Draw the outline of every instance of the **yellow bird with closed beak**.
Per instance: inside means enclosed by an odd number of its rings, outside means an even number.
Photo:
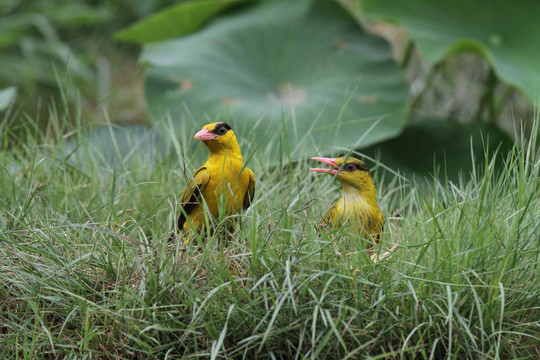
[[[205,215],[215,218],[220,214],[231,215],[249,207],[254,197],[255,191],[255,177],[253,171],[245,166],[240,149],[234,132],[226,122],[216,122],[204,126],[200,131],[195,134],[194,139],[199,140],[209,149],[210,153],[209,157],[205,163],[195,171],[182,197],[181,205],[182,211],[178,217],[177,226],[178,234],[190,231],[202,233],[206,225]],[[184,241],[189,242],[189,237]]]
[[[323,173],[328,173],[336,178],[341,183],[343,192],[342,196],[326,213],[323,218],[322,225],[329,228],[339,227],[347,224],[358,231],[361,236],[371,236],[374,243],[380,243],[382,233],[384,225],[382,213],[376,201],[376,189],[368,168],[363,161],[352,157],[327,158],[325,157],[313,157],[312,159],[323,163],[330,166],[330,168],[310,168],[311,171]],[[368,245],[369,249],[373,245]]]

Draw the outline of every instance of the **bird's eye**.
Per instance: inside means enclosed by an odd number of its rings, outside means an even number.
[[[356,168],[356,166],[355,165],[351,163],[352,164],[348,164],[345,166],[345,170],[351,172],[355,170]]]
[[[218,130],[219,135],[223,135],[226,134],[227,130],[225,127],[220,127]]]

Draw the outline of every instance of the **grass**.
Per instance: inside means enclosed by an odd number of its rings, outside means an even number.
[[[176,138],[165,128],[164,155],[151,157],[134,151],[128,157],[114,156],[112,161],[99,149],[91,149],[79,126],[71,134],[79,140],[74,152],[65,152],[62,127],[54,120],[45,142],[38,144],[30,129],[25,138],[12,139],[4,118],[2,144],[20,142],[13,150],[2,146],[0,178],[0,358],[25,359],[45,358],[144,359],[204,358],[337,359],[528,359],[540,357],[540,278],[538,273],[540,250],[540,161],[534,141],[516,146],[496,172],[496,162],[488,158],[470,174],[464,174],[458,184],[436,178],[423,185],[380,171],[382,164],[374,164],[379,202],[387,220],[381,252],[399,242],[397,250],[387,260],[371,263],[360,242],[347,236],[347,229],[317,235],[314,228],[339,189],[330,177],[310,174],[307,160],[279,168],[267,166],[262,150],[246,155],[257,175],[257,199],[251,208],[236,217],[237,231],[226,239],[222,232],[191,246],[167,243],[185,184],[184,163],[187,176],[202,162],[206,150],[187,136]],[[223,218],[216,223],[217,229],[226,229]]]

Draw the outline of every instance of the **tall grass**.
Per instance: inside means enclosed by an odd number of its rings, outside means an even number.
[[[81,126],[75,130],[76,146],[66,151],[60,132],[51,131],[50,140],[38,145],[31,133],[12,150],[6,148],[0,159],[0,358],[26,359],[45,358],[196,358],[345,359],[349,358],[400,359],[530,359],[540,356],[540,278],[538,272],[540,249],[540,192],[537,138],[518,144],[499,167],[491,157],[456,184],[436,178],[421,185],[391,173],[375,170],[379,201],[387,221],[380,253],[399,242],[397,250],[388,258],[376,263],[369,260],[361,242],[349,236],[346,228],[318,235],[315,229],[330,201],[337,197],[339,188],[330,177],[310,175],[308,160],[281,167],[270,167],[264,158],[270,149],[254,149],[240,139],[257,177],[257,197],[251,208],[235,217],[238,224],[235,234],[226,235],[225,219],[216,220],[217,234],[188,245],[166,242],[174,223],[186,178],[202,161],[206,151],[188,137],[175,138],[165,125],[164,153],[160,156],[146,156],[135,150],[126,157],[116,152],[113,161],[83,138]],[[11,142],[9,127],[2,127],[2,142]]]

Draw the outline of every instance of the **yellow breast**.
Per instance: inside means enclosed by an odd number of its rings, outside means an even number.
[[[353,194],[346,194],[338,201],[335,206],[336,209],[334,219],[329,219],[333,226],[339,226],[344,224],[348,224],[357,229],[364,234],[377,234],[382,231],[383,223],[382,213],[378,207],[370,204],[361,196]]]
[[[215,161],[209,160],[205,165],[210,176],[209,182],[204,191],[203,195],[211,215],[215,217],[221,212],[226,215],[234,214],[240,210],[244,196],[246,192],[249,181],[249,175],[246,171],[242,171],[244,164],[240,161],[228,158]]]

